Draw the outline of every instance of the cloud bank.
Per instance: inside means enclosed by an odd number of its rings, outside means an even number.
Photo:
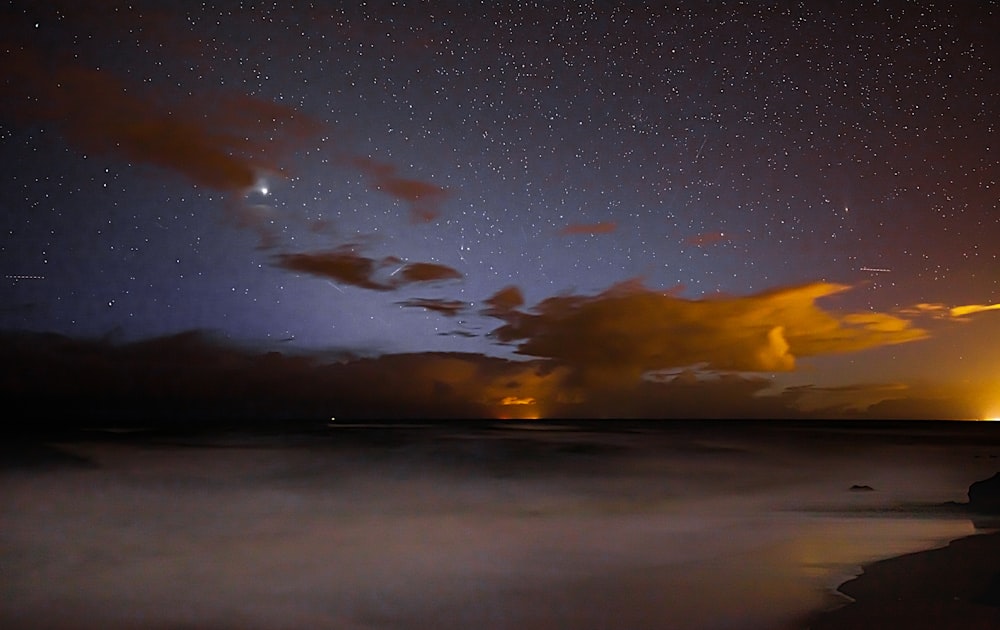
[[[37,427],[130,425],[211,426],[218,423],[279,422],[330,417],[379,419],[572,417],[579,418],[970,418],[982,413],[989,387],[881,383],[831,387],[803,386],[773,392],[773,380],[765,375],[683,369],[626,379],[608,371],[588,371],[592,366],[545,358],[513,360],[470,353],[427,352],[363,357],[348,352],[309,354],[242,348],[202,332],[191,332],[121,345],[108,339],[80,340],[52,334],[0,333],[0,391],[10,405],[20,406],[19,422],[6,425],[9,430]]]

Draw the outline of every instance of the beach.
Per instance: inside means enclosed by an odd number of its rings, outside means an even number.
[[[988,591],[998,537],[979,531],[961,507],[969,484],[995,472],[1000,439],[992,427],[958,425],[798,426],[782,423],[738,424],[710,423],[598,426],[569,423],[347,427],[306,433],[242,432],[190,435],[99,432],[8,447],[0,477],[0,546],[4,551],[2,628],[188,628],[580,628],[647,627],[706,629],[847,628],[865,618],[880,626],[921,627],[887,622],[886,615],[919,610],[891,590],[899,586],[966,628],[994,620],[997,608],[970,602]],[[914,612],[920,620],[943,618]]]
[[[854,601],[836,610],[818,615],[807,622],[805,627],[812,630],[906,628],[948,629],[955,628],[987,630],[1000,627],[1000,532],[976,535],[956,540],[944,547],[905,555],[865,565],[864,573],[840,586],[839,590]]]

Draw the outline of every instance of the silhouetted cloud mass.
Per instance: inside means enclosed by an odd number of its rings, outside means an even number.
[[[21,423],[45,418],[45,426],[77,426],[156,423],[184,424],[253,419],[353,417],[378,418],[488,417],[503,418],[553,417],[608,418],[771,418],[846,417],[951,418],[976,417],[985,387],[961,388],[892,383],[821,387],[809,385],[771,392],[772,380],[764,375],[684,369],[632,378],[614,377],[614,364],[606,372],[594,371],[594,366],[548,358],[517,361],[471,353],[428,352],[361,357],[346,351],[307,355],[239,347],[207,332],[193,331],[131,343],[117,343],[109,339],[83,340],[52,334],[0,332],[0,393],[12,404],[22,403]]]

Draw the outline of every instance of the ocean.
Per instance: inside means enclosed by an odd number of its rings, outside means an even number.
[[[89,431],[25,441],[9,448],[0,475],[1,627],[8,628],[584,628],[795,628],[807,614],[843,603],[834,588],[873,560],[938,546],[978,531],[961,508],[969,484],[1000,471],[1000,423],[970,422],[527,422],[435,422],[372,426],[335,423],[305,431],[232,430],[203,433]]]

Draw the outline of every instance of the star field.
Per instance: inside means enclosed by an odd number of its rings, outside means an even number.
[[[721,360],[711,351],[653,354],[765,373],[790,369],[789,385],[845,384],[856,376],[894,382],[929,377],[941,364],[955,368],[957,380],[1000,378],[983,347],[1000,336],[1000,320],[978,310],[970,327],[943,320],[947,307],[1000,303],[1000,168],[997,157],[1000,90],[996,2],[865,2],[824,5],[806,2],[682,2],[670,7],[573,2],[176,3],[108,2],[9,3],[2,15],[4,86],[0,138],[6,182],[0,191],[1,327],[86,338],[109,335],[124,342],[194,330],[214,331],[229,340],[303,352],[345,350],[365,355],[446,351],[574,362],[562,352],[528,352],[542,340],[490,335],[500,327],[535,335],[489,301],[512,285],[520,291],[519,318],[554,296],[599,296],[616,286],[638,286],[686,302],[736,298],[822,282],[850,289],[805,292],[837,312],[853,313],[840,324],[896,330],[902,323],[923,333],[868,341],[871,376],[834,349],[803,374],[800,363]],[[643,368],[682,369],[675,359]],[[781,346],[765,329],[756,338]],[[925,358],[899,363],[908,351]]]

